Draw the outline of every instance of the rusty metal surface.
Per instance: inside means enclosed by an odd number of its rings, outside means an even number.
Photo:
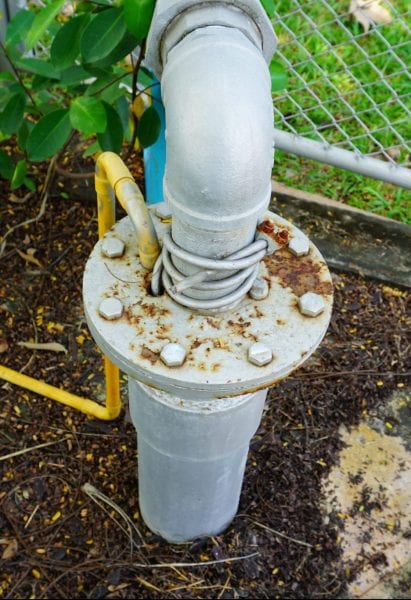
[[[177,304],[169,296],[152,297],[149,292],[151,274],[144,270],[138,261],[135,235],[128,218],[119,221],[107,235],[117,237],[125,243],[126,251],[122,258],[108,259],[101,251],[101,240],[95,247],[86,266],[84,277],[84,300],[86,317],[93,336],[103,351],[127,374],[150,386],[185,397],[216,398],[242,394],[270,386],[303,363],[316,348],[325,334],[331,314],[332,302],[332,284],[328,269],[318,250],[311,244],[308,256],[296,257],[287,249],[286,241],[302,234],[293,224],[268,211],[265,220],[270,224],[264,228],[285,242],[280,249],[261,263],[260,274],[268,283],[269,291],[267,298],[259,301],[246,297],[235,310],[215,316],[203,315],[191,311]],[[312,318],[302,315],[298,308],[298,297],[309,291],[323,295],[326,310],[318,317]],[[181,344],[187,352],[183,366],[169,369],[160,359],[161,350],[169,342]],[[108,297],[120,298],[124,306],[123,316],[115,322],[104,320],[98,313],[99,302]],[[247,358],[249,347],[256,342],[261,342],[272,349],[273,359],[268,365],[257,366],[250,363]],[[165,226],[157,216],[152,215],[160,240]]]

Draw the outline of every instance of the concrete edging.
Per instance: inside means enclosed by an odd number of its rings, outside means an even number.
[[[270,209],[293,222],[304,231],[317,246],[330,266],[334,268],[356,273],[411,289],[411,226],[343,204],[322,196],[295,189],[273,181]]]

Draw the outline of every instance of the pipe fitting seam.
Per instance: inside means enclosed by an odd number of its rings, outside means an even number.
[[[146,57],[147,65],[155,74],[159,80],[162,73],[161,48],[161,44],[164,34],[170,23],[174,21],[181,13],[193,7],[208,6],[215,4],[215,1],[199,0],[157,0],[154,14],[147,41],[147,53]],[[260,1],[261,0],[229,0],[224,4],[231,9],[234,7],[244,12],[255,25],[261,35],[262,43],[262,53],[267,63],[269,63],[275,50],[277,44],[277,40],[271,23]]]
[[[166,65],[168,53],[184,39],[193,32],[206,27],[218,26],[236,29],[245,35],[256,48],[261,52],[263,40],[261,31],[256,23],[244,9],[236,6],[221,2],[210,2],[206,5],[195,5],[186,8],[175,17],[167,26],[162,36],[159,44],[161,61],[162,66]]]

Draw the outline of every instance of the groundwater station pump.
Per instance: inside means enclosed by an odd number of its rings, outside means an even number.
[[[163,184],[165,202],[146,209],[126,175],[113,176],[101,166],[112,158],[103,154],[97,166],[97,193],[112,205],[114,193],[127,199],[129,216],[116,223],[96,245],[86,266],[84,277],[84,303],[88,324],[96,341],[108,358],[128,375],[130,412],[137,431],[140,509],[148,528],[170,541],[177,542],[219,533],[230,523],[237,510],[250,440],[258,428],[269,386],[283,378],[307,359],[323,338],[331,316],[332,286],[329,270],[317,249],[299,229],[269,210],[274,143],[271,89],[268,66],[276,45],[275,36],[259,0],[234,0],[226,3],[189,0],[158,0],[147,44],[147,63],[160,81],[166,116],[166,170]]]

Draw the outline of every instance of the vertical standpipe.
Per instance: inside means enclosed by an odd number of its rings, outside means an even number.
[[[147,54],[160,53],[162,62],[161,87],[166,116],[167,161],[164,182],[164,194],[172,213],[172,239],[181,249],[208,258],[223,258],[251,244],[254,240],[257,223],[268,206],[271,193],[271,172],[273,160],[273,115],[270,80],[266,62],[262,54],[262,38],[254,21],[248,14],[229,3],[193,4],[180,7],[181,13],[168,20],[167,31],[160,46],[156,27],[171,5],[170,1],[158,4]],[[129,384],[131,413],[138,432],[140,498],[141,510],[147,525],[167,539],[178,541],[220,532],[230,523],[237,509],[249,443],[259,424],[267,391],[261,391],[224,400],[199,401],[194,395],[189,401],[141,385],[131,380]],[[190,276],[199,269],[174,255],[172,264],[183,275]],[[213,298],[234,292],[238,284],[234,284],[222,292],[214,291]],[[193,294],[199,299],[210,297],[210,291],[199,290]],[[215,279],[227,277],[230,273],[216,274]]]
[[[227,527],[237,511],[250,440],[258,428],[266,396],[265,390],[232,398],[215,400],[200,400],[193,395],[193,399],[185,399],[148,387],[130,378],[129,383],[130,414],[138,435],[140,509],[144,520],[151,530],[173,542],[182,542],[197,537],[217,534]]]
[[[84,305],[89,328],[104,353],[129,377],[130,412],[138,434],[139,460],[139,489],[141,512],[149,528],[171,542],[181,542],[221,532],[236,514],[250,440],[259,424],[268,387],[302,364],[319,344],[326,331],[331,314],[332,288],[329,272],[319,252],[294,225],[266,210],[270,197],[273,154],[273,120],[268,65],[275,47],[275,36],[259,0],[235,0],[231,2],[209,2],[202,0],[158,0],[147,44],[147,62],[161,83],[166,115],[167,159],[164,190],[172,215],[171,230],[161,217],[161,206],[151,211],[158,238],[163,242],[162,258],[167,262],[164,246],[171,240],[180,253],[170,250],[171,262],[186,277],[198,270],[184,253],[197,254],[209,264],[243,251],[255,239],[257,223],[262,220],[268,235],[281,234],[278,239],[305,240],[306,250],[298,256],[284,245],[273,243],[275,254],[265,257],[267,243],[257,263],[260,278],[266,283],[267,294],[246,296],[247,287],[235,303],[218,306],[212,315],[173,299],[172,291],[155,296],[149,293],[147,273],[137,256],[135,234],[129,218],[119,221],[105,237],[120,239],[125,249],[122,257],[112,258],[103,255],[104,239],[95,246],[84,274]],[[321,297],[321,308],[309,317],[299,309],[299,298],[305,291]],[[112,297],[121,308],[114,320],[105,317],[100,305]],[[165,360],[165,348],[178,347],[179,361]],[[220,285],[218,272],[211,282],[214,287]],[[210,302],[209,296],[204,300],[199,289],[198,302]]]

